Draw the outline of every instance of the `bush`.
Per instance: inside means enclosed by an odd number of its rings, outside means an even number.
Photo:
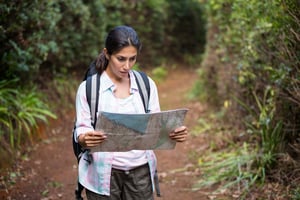
[[[300,56],[299,45],[296,45],[299,37],[299,10],[299,2],[290,0],[281,1],[277,0],[267,1],[244,1],[234,0],[230,1],[220,0],[206,1],[206,10],[209,17],[209,39],[207,48],[208,52],[216,54],[217,61],[206,60],[212,58],[207,52],[203,65],[207,86],[208,96],[216,94],[220,95],[215,100],[216,105],[220,106],[229,99],[232,103],[226,117],[234,124],[239,126],[245,122],[245,129],[249,139],[248,145],[258,144],[259,159],[255,158],[249,172],[256,169],[265,169],[268,173],[275,165],[286,152],[291,153],[287,147],[292,146],[299,151],[299,126],[300,105],[299,100],[299,67]],[[263,179],[264,175],[260,173],[258,178]]]
[[[32,137],[33,128],[37,128],[39,122],[47,122],[47,117],[56,118],[56,116],[49,110],[48,105],[43,102],[40,94],[34,89],[27,91],[21,91],[11,86],[18,80],[13,80],[9,81],[0,81],[0,137],[2,142],[8,141],[12,149],[20,147],[21,141],[23,139],[27,139]],[[24,136],[25,133],[28,136]]]

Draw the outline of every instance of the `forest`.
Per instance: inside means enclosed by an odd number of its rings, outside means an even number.
[[[193,156],[202,174],[192,190],[214,186],[214,193],[220,193],[224,188],[238,192],[238,199],[249,199],[249,193],[268,186],[268,182],[278,182],[283,188],[279,193],[287,199],[300,199],[300,80],[300,2],[296,0],[245,1],[241,0],[101,0],[50,0],[13,0],[0,2],[0,66],[0,174],[9,171],[16,160],[21,159],[28,146],[40,140],[39,128],[45,124],[49,125],[67,111],[74,109],[73,100],[78,84],[90,63],[103,50],[106,33],[114,27],[123,24],[133,26],[138,33],[144,47],[135,68],[148,71],[157,81],[162,82],[175,67],[195,70],[198,77],[187,97],[191,101],[197,101],[207,104],[212,115],[208,115],[206,120],[199,119],[196,126],[191,131],[194,138],[204,133],[220,133],[224,139],[220,147],[215,142],[210,143],[209,154]],[[1,181],[6,180],[5,175],[1,175]]]

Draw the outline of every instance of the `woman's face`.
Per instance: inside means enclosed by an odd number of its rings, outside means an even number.
[[[105,48],[104,51],[106,58],[109,60],[108,65],[106,70],[109,76],[114,79],[117,80],[128,79],[129,75],[128,73],[131,68],[132,68],[136,61],[137,55],[137,49],[133,46],[127,46],[122,49],[118,52],[111,55],[107,54],[107,50]]]

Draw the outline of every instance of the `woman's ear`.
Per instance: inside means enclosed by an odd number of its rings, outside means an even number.
[[[107,60],[109,60],[110,57],[108,53],[106,47],[105,49],[104,47],[103,52]]]

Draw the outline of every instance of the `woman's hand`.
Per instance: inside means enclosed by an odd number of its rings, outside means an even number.
[[[101,143],[106,139],[106,135],[102,132],[98,131],[91,131],[93,132],[88,132],[84,134],[81,134],[78,138],[78,142],[82,147],[87,148],[93,147],[99,145]]]
[[[176,140],[176,142],[182,142],[186,141],[188,133],[188,131],[187,127],[183,126],[177,128],[169,134],[169,137],[174,140]]]

